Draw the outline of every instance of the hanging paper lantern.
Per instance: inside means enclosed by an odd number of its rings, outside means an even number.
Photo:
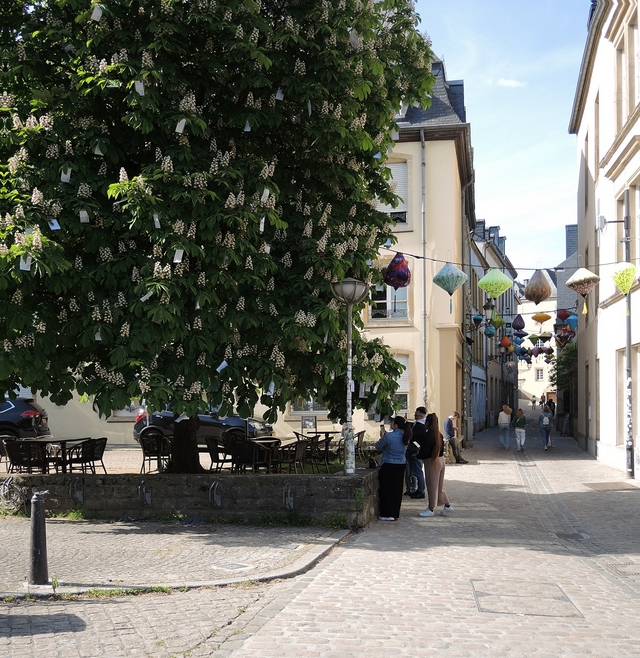
[[[517,330],[513,332],[515,336],[524,338],[524,337],[528,336],[528,332],[521,330]]]
[[[561,322],[565,322],[567,319],[571,314],[567,311],[563,309],[562,309],[557,312],[557,316],[560,320]]]
[[[522,354],[522,348],[518,345],[517,344],[514,348],[514,351],[517,356],[518,354],[518,356]]]
[[[570,327],[571,331],[575,331],[578,325],[578,316],[574,314],[572,314],[567,318],[566,322],[569,327]]]
[[[515,347],[512,345],[510,345],[507,350],[509,353],[513,353],[515,351]]]
[[[530,342],[534,345],[536,345],[538,341],[539,337],[535,334],[531,334],[529,337]]]
[[[532,355],[537,358],[540,354],[541,351],[540,348],[536,347],[534,347],[531,352]]]
[[[475,326],[477,327],[481,324],[484,319],[485,318],[481,315],[477,314],[472,317],[472,320]]]
[[[408,263],[402,253],[397,253],[394,257],[389,265],[386,269],[383,279],[386,284],[392,287],[396,290],[399,288],[406,287],[411,283],[411,275]]]
[[[491,325],[487,325],[484,329],[484,333],[487,338],[492,338],[496,333],[496,329]]]
[[[511,341],[506,337],[507,336],[503,337],[499,344],[500,348],[501,347],[507,348],[511,346]]]
[[[400,288],[407,287],[411,282],[411,275],[408,263],[402,253],[397,253],[387,267],[383,277],[384,282],[389,286],[393,287],[396,292]],[[396,311],[396,299],[394,294],[394,314]]]
[[[552,355],[554,354],[554,350],[552,347],[548,347],[543,350],[547,355]]]
[[[552,293],[552,288],[551,281],[548,274],[545,270],[536,270],[529,280],[523,292],[526,299],[535,302],[536,305],[550,297]]]
[[[513,280],[498,269],[494,268],[478,281],[478,287],[482,289],[487,295],[493,298],[497,298],[501,295],[513,285]]]
[[[532,316],[532,319],[536,322],[540,323],[541,324],[545,322],[550,319],[551,319],[551,316],[546,313],[537,313]]]
[[[468,281],[468,277],[467,274],[455,266],[451,262],[447,262],[433,278],[434,283],[449,293],[450,299],[450,314],[452,311],[452,295],[458,288]]]
[[[542,332],[538,337],[538,339],[544,342],[546,342],[550,340],[552,336],[549,332]]]
[[[636,277],[636,268],[634,264],[626,262],[624,263],[619,263],[612,277],[613,280],[616,286],[624,295],[628,295]]]
[[[582,313],[587,315],[586,297],[597,284],[599,280],[599,276],[584,268],[580,268],[566,281],[566,286],[582,296],[584,300],[583,310]]]
[[[524,329],[525,325],[525,321],[524,320],[520,314],[518,314],[514,319],[512,323],[512,327],[516,330],[520,330]]]
[[[516,335],[513,339],[513,343],[517,345],[521,345],[524,341],[524,338],[517,336]]]
[[[496,329],[500,329],[505,323],[505,321],[501,316],[497,315],[492,319],[491,323]]]

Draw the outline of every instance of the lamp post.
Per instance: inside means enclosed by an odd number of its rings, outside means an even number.
[[[358,304],[365,300],[369,293],[368,284],[359,280],[351,278],[347,278],[331,284],[332,292],[336,299],[347,306],[347,367],[346,378],[347,382],[346,397],[346,418],[342,430],[345,454],[345,475],[351,475],[355,474],[355,461],[354,438],[352,419],[352,394],[353,390],[352,371],[352,308],[354,304]]]

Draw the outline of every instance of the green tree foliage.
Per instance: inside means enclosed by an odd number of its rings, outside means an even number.
[[[566,344],[566,347],[559,353],[558,358],[553,361],[550,367],[549,376],[551,385],[559,391],[567,390],[571,390],[571,382],[577,373],[577,361],[578,349],[577,342]]]
[[[225,412],[249,416],[260,402],[272,421],[292,398],[322,395],[334,418],[345,417],[345,311],[331,298],[330,283],[348,275],[374,282],[369,264],[392,233],[387,217],[375,210],[374,197],[393,203],[384,162],[393,137],[394,111],[404,102],[426,104],[431,84],[429,40],[417,31],[417,18],[407,0],[318,0],[106,0],[97,5],[84,0],[54,0],[31,3],[3,2],[0,83],[0,341],[0,386],[10,391],[20,384],[42,392],[60,405],[69,400],[73,390],[93,396],[97,409],[106,414],[142,397],[152,411],[170,403],[176,413],[194,417],[204,398]],[[354,332],[354,379],[369,382],[368,396],[355,402],[389,414],[400,368],[381,341],[366,341],[359,331]]]

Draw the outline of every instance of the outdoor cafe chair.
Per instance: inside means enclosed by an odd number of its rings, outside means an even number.
[[[292,468],[297,475],[297,469],[300,465],[302,475],[304,472],[304,464],[306,449],[309,442],[305,439],[299,440],[296,443],[283,447],[278,450],[278,467],[280,472],[282,471],[282,467],[288,465],[289,471],[287,472],[292,473]]]
[[[171,453],[171,442],[169,438],[155,433],[150,433],[145,436],[140,436],[140,444],[143,454],[143,459],[140,473],[164,470],[169,460]],[[155,462],[155,468],[153,468],[153,462]]]
[[[3,441],[13,441],[17,438],[12,435],[0,435],[0,463],[5,462],[5,467],[7,472],[9,472],[10,465],[10,461],[9,459]]]
[[[10,463],[9,472],[14,473],[28,473],[39,472],[46,473],[48,469],[46,450],[44,446],[36,443],[30,443],[29,441],[13,440],[8,440],[4,439],[2,443],[5,451]]]
[[[214,471],[218,474],[225,466],[232,467],[232,462],[230,457],[227,453],[222,441],[214,437],[207,436],[205,439],[207,450],[211,460],[211,464],[209,468],[209,472]]]
[[[355,457],[362,460],[366,460],[366,456],[364,452],[364,439],[366,431],[363,430],[354,434],[354,447]],[[340,461],[344,461],[344,438],[340,438],[337,449],[337,455]]]
[[[236,473],[246,473],[248,465],[253,473],[257,472],[260,467],[264,467],[268,469],[270,464],[270,449],[245,437],[243,432],[236,430],[228,430],[223,433],[222,438],[224,447],[227,454],[231,456],[232,465],[231,470]]]
[[[98,461],[106,474],[107,472],[103,461],[103,457],[107,442],[107,437],[102,437],[97,439],[86,439],[70,448],[67,453],[67,463],[70,473],[76,467],[84,473],[90,472],[96,475],[96,465]]]

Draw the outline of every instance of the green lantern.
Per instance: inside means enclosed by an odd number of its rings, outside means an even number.
[[[513,286],[513,280],[498,269],[494,268],[478,281],[478,285],[487,295],[493,298],[497,298]]]

